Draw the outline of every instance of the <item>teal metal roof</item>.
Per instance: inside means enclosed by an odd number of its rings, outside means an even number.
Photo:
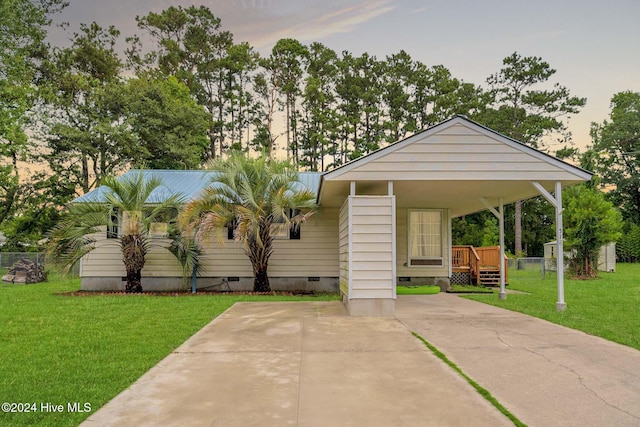
[[[163,185],[152,192],[149,199],[149,203],[158,203],[164,201],[170,194],[182,193],[187,201],[194,199],[207,187],[211,184],[217,172],[213,171],[197,170],[143,170],[142,172],[145,177],[156,177],[160,179]],[[312,191],[317,195],[320,183],[322,173],[316,172],[299,172],[299,181],[303,187]],[[101,186],[73,200],[74,203],[83,202],[103,202],[105,193],[109,187]],[[120,178],[129,176],[140,173],[140,170],[130,170],[124,174]]]

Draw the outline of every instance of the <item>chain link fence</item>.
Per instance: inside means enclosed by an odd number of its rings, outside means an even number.
[[[509,276],[510,280],[514,278],[543,278],[549,274],[555,274],[555,271],[551,271],[549,268],[549,260],[542,257],[527,257],[525,258],[511,258],[508,260],[509,272]]]

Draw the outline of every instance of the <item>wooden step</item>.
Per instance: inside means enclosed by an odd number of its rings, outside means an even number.
[[[479,280],[480,284],[485,285],[500,285],[500,270],[485,270],[481,269],[479,275]]]

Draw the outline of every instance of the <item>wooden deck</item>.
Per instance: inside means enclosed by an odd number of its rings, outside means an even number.
[[[505,283],[508,283],[508,260],[505,255],[503,262],[500,262],[500,246],[482,247],[476,247],[468,245],[457,245],[452,247],[452,271],[455,273],[469,273],[470,284],[490,286],[500,286],[500,267],[504,268],[505,274]]]

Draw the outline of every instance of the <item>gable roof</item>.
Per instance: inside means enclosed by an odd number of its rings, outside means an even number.
[[[591,173],[526,145],[461,116],[455,116],[450,119],[409,137],[350,162],[324,174],[318,195],[318,203],[339,208],[341,202],[349,193],[349,182],[356,182],[356,194],[387,194],[387,183],[392,180],[398,206],[418,208],[450,208],[454,216],[462,215],[485,209],[481,197],[496,203],[501,198],[507,203],[540,195],[531,183],[535,180],[551,192],[558,180],[565,186],[587,181],[592,177]]]
[[[187,201],[194,199],[206,188],[212,184],[217,172],[205,170],[141,170],[146,180],[152,177],[156,177],[161,180],[162,185],[153,191],[149,198],[149,203],[158,203],[164,201],[169,195],[173,194],[182,193]],[[315,172],[299,172],[299,181],[303,187],[312,191],[317,195],[319,186],[321,173]],[[71,201],[74,203],[81,202],[105,202],[104,195],[108,190],[107,186],[101,186]],[[140,173],[140,170],[132,169],[123,174],[119,179]]]
[[[489,172],[492,179],[522,179],[507,173],[523,171],[519,167],[523,163],[527,163],[548,166],[544,171],[565,174],[561,178],[568,179],[573,176],[578,181],[588,180],[594,174],[497,132],[460,115],[455,116],[420,132],[340,166],[324,174],[323,180],[379,179],[386,172],[399,172],[395,178],[400,180],[415,179],[417,175],[410,172],[423,172],[432,179],[433,175],[426,172],[438,173],[437,180],[448,180],[456,172],[455,179],[472,180],[478,179],[477,174],[468,174],[458,177],[457,172]],[[513,165],[512,169],[500,169],[495,167],[501,155],[511,155],[510,161],[505,163]],[[385,168],[385,161],[401,163],[406,167],[396,171]],[[479,169],[473,165],[483,165]],[[497,176],[497,172],[507,172]],[[538,175],[535,179],[543,179]],[[462,156],[468,153],[472,156]],[[417,150],[410,149],[417,146]]]

